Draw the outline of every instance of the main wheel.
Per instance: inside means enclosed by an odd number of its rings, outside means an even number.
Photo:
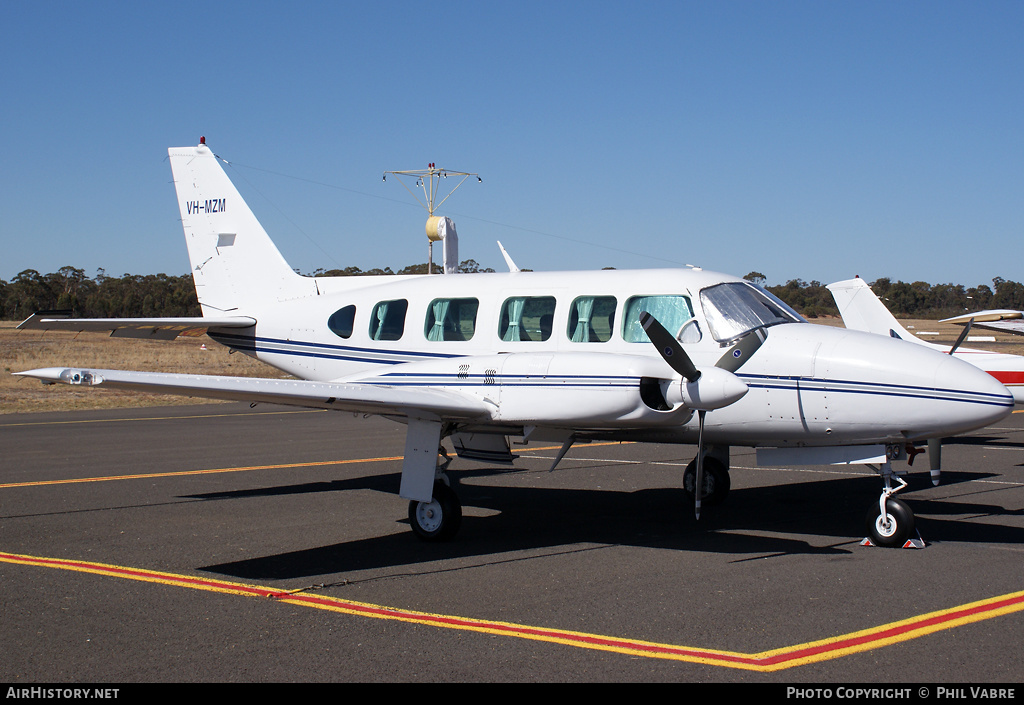
[[[705,506],[714,506],[723,502],[731,487],[731,483],[728,468],[719,460],[709,457],[705,457],[702,469],[702,480],[703,490],[701,494],[702,502]],[[689,463],[684,472],[683,486],[684,490],[691,501],[695,499],[696,475],[696,458]]]
[[[890,497],[886,502],[886,517],[881,516],[877,502],[869,512],[866,519],[868,535],[871,541],[876,545],[886,547],[898,547],[904,545],[913,533],[915,524],[913,511],[903,501]]]
[[[455,492],[446,484],[440,481],[435,481],[433,489],[433,498],[431,502],[410,501],[409,516],[411,527],[418,538],[432,542],[449,540],[456,534],[461,524],[462,514],[461,504]]]

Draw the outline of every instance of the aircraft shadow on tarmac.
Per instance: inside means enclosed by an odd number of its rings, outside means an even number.
[[[1024,441],[1012,441],[1008,440],[1003,436],[964,436],[962,437],[954,437],[943,439],[942,444],[947,446],[952,445],[980,446],[996,444],[1002,447],[1013,448],[1024,448]]]
[[[509,471],[471,470],[452,473],[466,511],[460,531],[453,541],[435,544],[418,541],[408,529],[387,535],[199,568],[207,571],[248,580],[273,580],[299,578],[457,558],[486,556],[533,549],[586,544],[604,544],[751,556],[789,554],[846,555],[863,537],[861,532],[871,502],[877,499],[880,483],[877,477],[844,478],[752,488],[734,488],[722,506],[704,508],[699,523],[681,488],[663,488],[628,491],[518,487],[472,484],[473,476],[506,475]],[[907,499],[918,516],[918,526],[927,541],[956,541],[1024,544],[1024,528],[998,524],[999,516],[1021,515],[994,504],[969,503],[912,498]],[[397,495],[399,474],[191,496],[191,498],[222,501],[250,497],[369,489]],[[944,472],[943,485],[983,479],[987,473]],[[910,491],[931,486],[926,474],[910,476]],[[836,537],[834,544],[815,546],[801,536]],[[407,525],[404,502],[395,504],[396,521]],[[473,516],[473,507],[497,511],[489,516]],[[961,522],[960,517],[986,517],[989,523]]]

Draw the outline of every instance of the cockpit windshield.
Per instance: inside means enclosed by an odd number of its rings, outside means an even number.
[[[721,343],[727,343],[737,339],[753,329],[786,323],[807,322],[803,318],[786,304],[770,293],[747,282],[730,282],[709,287],[700,291],[700,298],[712,338]]]

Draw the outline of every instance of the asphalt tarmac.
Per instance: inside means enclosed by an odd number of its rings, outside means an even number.
[[[521,682],[628,682],[953,684],[1021,682],[1024,671],[1024,469],[1024,414],[1013,414],[997,426],[953,440],[945,446],[943,484],[931,486],[926,456],[919,457],[903,496],[916,514],[924,549],[885,549],[861,545],[865,515],[881,489],[881,479],[864,467],[757,468],[750,449],[732,449],[732,490],[724,505],[705,509],[698,523],[680,488],[682,472],[696,450],[692,446],[609,444],[576,445],[554,473],[548,470],[557,448],[535,444],[519,448],[514,469],[455,459],[451,469],[466,516],[454,542],[430,545],[415,539],[408,525],[408,503],[397,496],[405,427],[387,420],[275,406],[218,405],[0,416],[0,581],[4,615],[0,635],[0,683]]]

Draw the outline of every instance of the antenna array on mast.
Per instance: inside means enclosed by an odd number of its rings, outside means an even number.
[[[428,242],[428,274],[432,272],[432,247],[434,241],[445,239],[444,231],[446,222],[454,243],[454,224],[447,218],[442,219],[434,216],[435,209],[440,206],[471,176],[476,177],[477,182],[483,183],[478,174],[439,168],[431,162],[425,170],[388,171],[384,172],[383,180],[386,181],[388,174],[395,175],[403,186],[428,212],[427,228]],[[441,190],[441,180],[450,177],[462,177],[438,202]],[[422,193],[422,198],[407,184],[409,180],[414,180],[414,188],[418,188]]]

